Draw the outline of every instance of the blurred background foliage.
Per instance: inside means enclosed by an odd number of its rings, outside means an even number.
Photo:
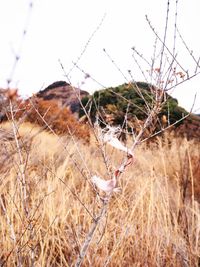
[[[153,86],[147,83],[143,82],[138,82],[136,83],[126,83],[119,86],[96,91],[91,96],[87,96],[82,99],[82,103],[86,110],[90,116],[92,122],[95,122],[97,116],[107,123],[114,125],[122,125],[127,117],[127,122],[132,123],[136,120],[140,120],[142,121],[147,117],[148,111],[148,106],[151,110],[155,100],[155,95],[154,93],[157,89]],[[167,94],[165,96],[167,100],[162,106],[161,112],[158,117],[159,118],[158,123],[159,125],[159,119],[161,122],[164,115],[167,120],[167,124],[172,124],[179,120],[188,113],[185,109],[179,106],[177,99],[174,98]],[[83,108],[81,108],[78,116],[82,117],[85,113]],[[159,128],[158,124],[156,128]],[[181,122],[177,124],[178,126]]]

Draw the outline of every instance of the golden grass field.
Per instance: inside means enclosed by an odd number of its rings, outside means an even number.
[[[0,233],[1,237],[0,250],[0,266],[33,266],[37,267],[74,266],[81,247],[92,223],[92,219],[86,208],[92,213],[98,213],[101,202],[91,186],[89,180],[91,175],[97,173],[106,179],[106,169],[99,147],[92,139],[89,145],[69,137],[60,137],[41,130],[32,124],[25,123],[21,125],[15,139],[6,140],[6,136],[1,140],[0,189],[1,195],[0,204]],[[177,139],[165,136],[162,140],[158,137],[152,145],[141,144],[135,151],[136,162],[120,177],[119,184],[122,192],[113,194],[105,217],[101,222],[96,232],[82,265],[95,267],[106,266],[118,267],[123,266],[145,267],[168,266],[180,267],[189,266],[200,266],[200,168],[199,164],[200,154],[200,144],[184,139]],[[106,150],[107,156],[110,160],[111,169],[117,167],[123,158],[123,153],[107,146]],[[8,122],[0,126],[7,131],[12,131],[12,127]]]

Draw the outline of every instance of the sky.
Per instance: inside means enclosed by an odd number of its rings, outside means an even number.
[[[19,88],[20,94],[26,97],[44,88],[55,81],[62,80],[70,81],[72,85],[88,91],[91,93],[104,87],[115,86],[131,80],[132,78],[136,81],[144,81],[148,74],[149,66],[139,57],[134,61],[132,46],[149,61],[154,57],[155,35],[144,18],[146,14],[157,32],[163,39],[167,9],[167,0],[141,0],[137,1],[129,0],[39,0],[32,1],[28,0],[0,0],[0,87],[7,87],[7,79],[12,79],[10,86]],[[200,39],[198,35],[200,22],[199,9],[200,11],[200,0],[178,0],[177,26],[189,49],[198,61],[200,54]],[[178,99],[180,105],[188,110],[192,107],[196,92],[197,96],[194,107],[195,112],[200,113],[200,75],[182,84],[172,90],[172,95]],[[176,39],[176,52],[178,62],[191,76],[197,67],[177,34]],[[166,42],[169,48],[173,51],[176,0],[170,0],[169,23]],[[13,68],[16,56],[20,56],[17,65]],[[156,55],[160,56],[158,41]],[[85,73],[89,73],[90,77],[86,78]],[[31,9],[30,2],[34,2]],[[26,35],[22,34],[26,29]],[[154,63],[156,67],[158,60]],[[73,64],[77,62],[77,67]],[[131,75],[127,70],[131,70]]]

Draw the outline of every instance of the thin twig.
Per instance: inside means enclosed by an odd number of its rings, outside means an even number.
[[[90,43],[95,35],[98,31],[102,25],[106,17],[106,13],[105,13],[102,18],[100,22],[89,38],[86,43],[83,49],[77,59],[75,63],[77,65],[86,51]],[[73,71],[74,67],[74,64],[70,69],[66,75],[66,77],[70,78],[69,77],[70,73]]]

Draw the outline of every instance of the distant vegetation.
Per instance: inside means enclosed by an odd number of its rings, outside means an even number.
[[[89,136],[90,136],[88,127],[84,124],[79,123],[75,117],[72,114],[69,108],[65,107],[59,106],[58,102],[54,100],[44,100],[38,99],[32,103],[28,101],[25,105],[27,107],[25,108],[26,112],[21,108],[22,111],[17,113],[15,117],[20,117],[19,118],[26,114],[25,120],[32,123],[35,123],[41,126],[46,126],[46,128],[54,130],[56,134],[72,135],[82,139],[87,142],[89,141]],[[23,102],[21,106],[24,106]]]
[[[93,123],[99,118],[100,125],[103,127],[107,125],[120,126],[131,134],[133,132],[138,133],[142,126],[149,112],[155,103],[154,94],[157,89],[153,86],[143,82],[131,83],[127,83],[114,87],[104,89],[97,91],[92,95],[86,94],[86,92],[76,88],[82,102],[82,108],[72,87],[61,80],[47,87],[45,90],[41,91],[35,96],[25,101],[20,98],[16,89],[10,90],[0,90],[0,97],[1,102],[0,113],[0,117],[1,121],[5,121],[11,118],[9,111],[9,101],[12,100],[13,110],[17,110],[14,114],[14,118],[35,123],[47,129],[49,125],[57,134],[67,135],[71,133],[77,137],[87,142],[90,140],[90,133],[88,125],[84,123],[86,117],[90,117]],[[161,130],[174,123],[176,123],[174,127],[170,127],[170,130],[176,130],[177,136],[186,136],[190,139],[199,138],[200,117],[194,114],[190,114],[184,109],[178,105],[178,101],[166,93],[167,102],[164,99],[160,112],[145,132],[146,138],[149,135]],[[53,94],[53,99],[49,100],[48,96]],[[186,119],[181,120],[185,115],[189,115]],[[87,111],[88,116],[83,117]],[[76,106],[75,112],[72,107]]]
[[[126,83],[116,87],[113,87],[97,91],[91,96],[87,96],[82,99],[82,103],[85,108],[90,115],[92,121],[94,122],[97,116],[104,121],[113,125],[123,125],[126,116],[127,119],[128,127],[129,131],[132,124],[137,120],[144,120],[147,116],[149,106],[150,110],[154,104],[153,91],[158,90],[153,86],[143,82],[138,82],[134,84],[132,83],[128,84]],[[171,124],[179,120],[188,113],[187,111],[178,105],[178,101],[174,98],[167,94],[166,96],[167,100],[163,106],[158,117],[161,122],[164,115],[167,120],[170,125]],[[83,109],[80,109],[80,116],[84,115]],[[159,126],[159,119],[157,122],[156,128],[160,127]]]
[[[0,93],[0,121],[2,122],[12,120],[12,115],[15,120],[22,122],[28,122],[36,124],[40,126],[49,131],[53,131],[57,134],[62,135],[72,135],[83,140],[84,142],[88,142],[90,137],[89,129],[87,125],[82,123],[79,123],[76,117],[72,113],[68,106],[63,106],[56,100],[44,100],[41,98],[36,97],[32,97],[27,100],[22,100],[15,91],[14,97],[10,98],[7,92],[5,90],[6,94]],[[10,103],[12,103],[13,114],[11,114]]]

